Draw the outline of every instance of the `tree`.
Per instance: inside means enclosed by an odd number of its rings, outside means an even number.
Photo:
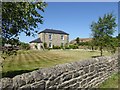
[[[115,15],[114,17],[112,13],[109,14],[105,14],[103,17],[99,17],[98,21],[97,22],[93,22],[91,25],[91,27],[93,39],[95,41],[95,45],[98,46],[101,52],[101,57],[103,53],[103,47],[111,47],[111,40],[113,33],[114,35],[115,29],[115,28],[117,25],[115,21],[116,19]],[[113,44],[112,47],[114,47]]]
[[[94,50],[94,43],[96,43],[92,40],[88,42],[88,47],[89,45],[91,49]]]
[[[2,46],[5,46],[5,44],[9,44],[13,46],[18,45],[19,41],[18,38],[19,40],[19,34],[22,32],[26,34],[26,36],[32,36],[30,35],[34,36],[37,31],[34,29],[38,27],[38,23],[41,24],[43,24],[43,17],[37,12],[40,11],[44,12],[44,8],[45,8],[47,4],[44,2],[2,2]]]
[[[31,49],[30,48],[30,45],[28,43],[20,42],[20,46],[19,44],[20,49],[27,50]]]
[[[118,47],[120,47],[120,32],[117,37],[116,35],[116,37],[118,41]]]
[[[116,35],[117,40],[118,39],[120,39],[120,32],[117,37]]]
[[[80,40],[79,41],[79,37],[76,38],[76,43],[79,44]]]

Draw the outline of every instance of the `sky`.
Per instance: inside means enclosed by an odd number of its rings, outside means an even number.
[[[90,26],[93,21],[97,22],[98,18],[104,16],[104,14],[110,13],[112,12],[116,17],[116,23],[118,23],[118,3],[116,2],[48,2],[48,6],[45,8],[45,12],[38,11],[44,18],[44,23],[42,24],[38,24],[38,28],[35,29],[39,32],[45,29],[50,29],[61,30],[66,32],[70,34],[69,37],[69,41],[70,41],[78,37],[83,38],[90,38],[91,36],[91,31]],[[20,41],[24,42],[28,42],[27,43],[37,38],[39,38],[38,37],[37,33],[35,37],[29,36],[29,37],[24,35],[26,34],[21,33],[20,37]],[[115,36],[119,35],[118,34],[118,28],[115,29],[117,30],[114,35]]]

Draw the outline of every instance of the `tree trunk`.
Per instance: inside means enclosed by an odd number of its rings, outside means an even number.
[[[101,45],[100,47],[101,57],[103,54],[103,49]]]
[[[92,52],[94,49],[92,45],[92,47]]]

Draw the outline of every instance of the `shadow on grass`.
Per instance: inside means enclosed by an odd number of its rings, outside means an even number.
[[[99,55],[95,55],[97,56],[90,56],[93,58],[102,57]]]
[[[24,74],[22,73],[26,73],[36,70],[38,70],[38,68],[30,70],[22,70],[14,71],[2,72],[2,78],[3,78],[7,77],[12,78],[17,75]],[[1,72],[0,71],[0,73],[1,73]]]

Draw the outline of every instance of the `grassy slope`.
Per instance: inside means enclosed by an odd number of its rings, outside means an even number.
[[[3,67],[3,73],[9,72],[7,73],[10,74],[12,73],[16,74],[20,74],[24,72],[27,72],[29,69],[30,71],[38,68],[48,67],[59,64],[70,62],[78,60],[83,60],[89,58],[93,57],[91,56],[96,56],[100,55],[100,52],[97,51],[93,52],[88,51],[72,50],[53,50],[49,51],[19,51],[17,56],[9,57],[5,60]],[[109,55],[109,53],[105,52],[104,51],[104,55]]]
[[[118,77],[118,74],[114,74],[111,76],[112,77],[108,79],[100,85],[98,86],[101,88],[103,89],[101,90],[104,90],[104,88],[118,88],[118,81],[119,79],[118,78],[120,75]]]

